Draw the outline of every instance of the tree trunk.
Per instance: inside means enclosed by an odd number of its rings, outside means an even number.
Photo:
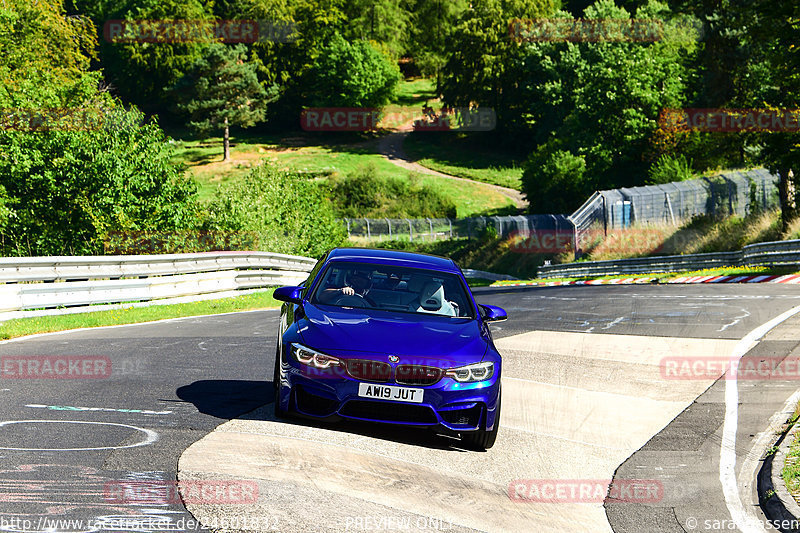
[[[224,157],[223,161],[226,162],[230,160],[230,146],[229,129],[228,118],[225,118],[224,127],[224,138],[223,142],[224,152]]]
[[[792,170],[787,168],[779,169],[779,194],[781,209],[781,224],[782,232],[787,232],[791,223],[797,215],[795,192],[794,176]]]

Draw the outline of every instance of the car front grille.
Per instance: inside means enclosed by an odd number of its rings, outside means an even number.
[[[387,382],[391,380],[392,372],[391,364],[377,361],[357,359],[344,360],[346,372],[353,378],[367,381],[380,382]]]
[[[355,418],[389,422],[429,425],[437,424],[438,420],[431,408],[419,405],[403,404],[401,409],[397,403],[391,402],[352,400],[347,402],[339,412],[340,416]]]
[[[398,384],[426,386],[435,384],[440,380],[443,374],[443,370],[436,367],[417,365],[398,365],[395,369],[395,380]]]

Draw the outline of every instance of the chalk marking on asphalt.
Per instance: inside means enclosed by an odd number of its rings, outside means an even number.
[[[135,409],[113,408],[89,407],[67,406],[37,404],[28,404],[24,407],[35,408],[43,408],[53,410],[76,411],[90,411],[113,412],[126,413],[145,414],[164,415],[173,413],[173,411],[158,411]]]
[[[736,371],[740,359],[769,331],[791,317],[800,312],[800,305],[783,313],[753,330],[740,340],[736,345],[731,356],[731,364],[726,373],[725,386],[725,403],[726,407],[724,420],[722,441],[720,447],[720,474],[719,478],[722,485],[725,502],[733,520],[743,533],[758,532],[765,532],[762,522],[743,506],[735,472],[736,460],[736,436],[738,427],[738,381]]]
[[[56,423],[77,424],[114,426],[127,428],[144,433],[147,437],[140,442],[129,445],[98,447],[72,448],[32,448],[10,447],[0,447],[0,450],[31,451],[89,451],[110,450],[132,448],[148,445],[158,440],[158,435],[155,431],[126,424],[106,422],[78,421],[57,420],[16,420],[0,422],[0,427],[13,424],[30,423]]]
[[[612,321],[610,322],[604,327],[601,329],[609,329],[619,323],[625,319],[625,317],[617,317]]]
[[[744,314],[736,316],[733,321],[724,325],[716,331],[721,332],[730,327],[735,325],[745,318],[751,316],[751,313],[744,308],[740,308],[744,313]]]

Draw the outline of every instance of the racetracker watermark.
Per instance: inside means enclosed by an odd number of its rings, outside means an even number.
[[[516,42],[653,42],[663,39],[665,32],[664,21],[655,19],[583,19],[561,18],[517,19],[509,21],[509,36]]]
[[[800,109],[736,109],[714,108],[687,108],[685,109],[664,109],[659,117],[659,127],[675,129],[679,131],[726,132],[800,132]]]
[[[490,131],[496,129],[497,119],[494,109],[485,107],[471,108],[443,108],[438,114],[432,111],[427,114],[402,109],[388,112],[382,111],[375,108],[306,108],[301,114],[300,122],[303,130],[308,131],[350,132],[373,131],[379,128],[391,129],[412,122],[415,131],[462,132]]]
[[[626,479],[604,480],[580,479],[519,479],[511,482],[508,489],[509,498],[513,501],[524,503],[602,503],[608,501],[620,503],[658,503],[663,499],[664,489],[662,482],[658,480],[632,480]]]
[[[2,356],[0,360],[0,377],[7,379],[104,379],[110,377],[112,370],[112,364],[110,358],[106,356]]]
[[[106,41],[112,43],[173,43],[218,41],[226,43],[291,42],[296,39],[296,27],[293,22],[283,21],[237,20],[109,20],[104,23],[103,34]]]
[[[172,253],[257,250],[259,238],[255,232],[188,231],[151,232],[145,231],[110,231],[104,238],[104,251],[106,255],[131,255]]]
[[[180,503],[216,505],[225,504],[252,504],[258,502],[258,484],[252,481],[208,480],[183,480],[179,481],[117,481],[105,483],[103,489],[104,501],[119,504],[147,505],[180,504]]]
[[[791,356],[785,357],[746,356],[737,360],[729,357],[665,357],[660,362],[660,372],[663,379],[670,380],[689,380],[716,379],[724,375],[724,379],[747,380],[800,380],[800,358]]]
[[[63,131],[94,131],[112,129],[126,125],[128,121],[120,114],[119,110],[88,107],[75,107],[73,108],[0,108],[0,130],[7,131],[32,132]]]
[[[588,251],[600,246],[605,254],[651,253],[660,251],[664,246],[665,230],[657,228],[631,228],[606,232],[601,229],[591,229],[578,232],[570,228],[563,229],[540,229],[525,231],[514,231],[509,234],[510,250],[515,253],[544,254],[552,254],[571,253],[576,250],[582,252]]]

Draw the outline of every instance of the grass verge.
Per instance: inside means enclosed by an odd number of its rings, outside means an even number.
[[[795,440],[791,443],[785,459],[781,475],[788,491],[799,504],[800,502],[800,434],[796,434]],[[800,403],[798,403],[793,414],[785,425],[789,431],[800,415]]]
[[[705,276],[727,276],[766,275],[784,275],[800,273],[796,267],[725,267],[709,269],[695,271],[681,272],[632,274],[600,276],[567,277],[561,278],[536,278],[524,280],[508,281],[504,280],[495,282],[491,285],[495,287],[506,286],[521,283],[538,283],[595,280],[638,278],[650,278],[667,281],[667,280],[682,277]]]
[[[279,307],[279,302],[272,298],[273,288],[267,290],[240,296],[215,300],[166,305],[154,305],[146,307],[131,307],[120,309],[82,313],[14,319],[0,324],[0,339],[6,339],[33,334],[60,331],[72,329],[148,322],[165,319]]]
[[[418,132],[408,136],[404,143],[404,149],[407,155],[426,168],[454,176],[520,190],[523,170],[521,163],[515,161],[511,155],[488,149],[481,137],[492,133],[475,133],[471,137],[453,133]]]

